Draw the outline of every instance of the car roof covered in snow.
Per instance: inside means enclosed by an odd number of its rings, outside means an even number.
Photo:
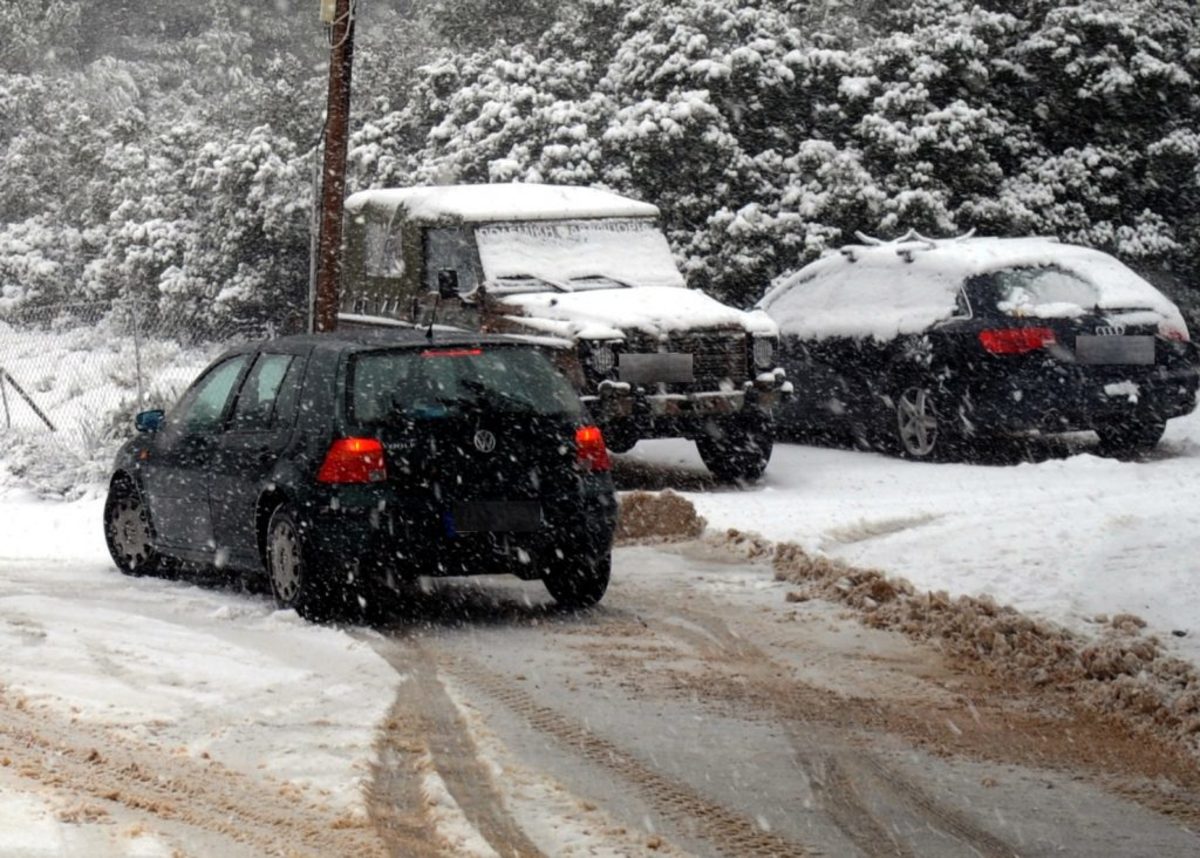
[[[869,336],[887,340],[901,333],[916,333],[955,314],[959,290],[969,278],[1003,269],[1052,266],[1070,271],[1092,284],[1098,293],[1098,309],[1150,308],[1181,326],[1184,322],[1175,305],[1148,282],[1112,256],[1089,248],[1061,243],[1052,238],[967,237],[934,241],[912,233],[894,241],[848,245],[781,279],[758,303],[779,323],[782,332],[804,336]],[[856,300],[845,300],[852,292]]]
[[[297,334],[264,341],[248,342],[231,349],[227,353],[250,352],[273,346],[312,346],[331,351],[352,351],[383,348],[449,348],[499,346],[550,347],[560,346],[563,342],[557,339],[481,333],[436,325],[431,338],[426,325],[413,328],[383,327],[373,330],[361,328],[320,333]]]
[[[526,183],[430,186],[360,191],[350,196],[346,202],[346,211],[353,213],[372,208],[392,213],[402,213],[407,219],[432,223],[445,222],[481,222],[599,218],[656,218],[660,212],[656,206],[596,188]]]

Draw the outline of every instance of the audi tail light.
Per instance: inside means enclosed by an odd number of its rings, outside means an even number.
[[[576,456],[577,466],[582,470],[593,472],[605,472],[611,470],[611,460],[600,429],[595,425],[579,427],[576,431]]]
[[[979,333],[979,340],[984,349],[993,354],[1002,355],[1014,355],[1028,353],[1057,343],[1053,329],[1042,327],[1021,327],[1019,328],[995,329],[984,330]]]
[[[377,438],[337,438],[330,447],[316,477],[318,482],[328,484],[363,484],[379,482],[385,480],[387,475],[382,444]]]
[[[1168,340],[1176,342],[1190,342],[1190,337],[1186,327],[1180,327],[1174,324],[1167,322],[1160,322],[1158,329],[1159,335]]]

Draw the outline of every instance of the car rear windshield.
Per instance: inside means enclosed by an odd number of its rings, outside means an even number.
[[[354,355],[350,367],[350,420],[362,424],[417,419],[438,419],[485,412],[519,415],[577,417],[582,409],[575,391],[543,355],[532,349],[507,347],[489,348],[432,346],[428,349],[373,351]]]
[[[1092,283],[1069,271],[1057,267],[1043,266],[1004,269],[976,279],[967,289],[975,307],[989,315],[998,314],[1016,317],[1066,317],[1077,316],[1096,307],[1100,298],[1098,290]]]

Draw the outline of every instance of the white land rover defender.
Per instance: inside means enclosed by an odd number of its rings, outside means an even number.
[[[755,479],[764,471],[773,445],[773,408],[790,386],[776,365],[777,327],[763,312],[734,309],[686,286],[659,228],[657,207],[592,188],[526,184],[497,184],[373,190],[353,194],[346,202],[346,250],[339,323],[342,327],[403,323],[449,325],[474,330],[553,337],[564,341],[578,358],[568,368],[613,452],[625,452],[640,439],[666,437],[693,438],[707,467],[720,479]]]

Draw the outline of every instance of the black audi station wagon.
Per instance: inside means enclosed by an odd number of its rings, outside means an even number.
[[[608,584],[616,505],[603,435],[587,419],[574,389],[539,346],[502,336],[405,331],[387,334],[323,334],[278,339],[229,351],[207,368],[167,414],[154,410],[137,415],[138,434],[117,455],[104,514],[105,537],[116,566],[128,574],[151,574],[184,562],[266,575],[278,604],[314,621],[342,617],[386,604],[404,584],[418,577],[502,573],[542,580],[557,603],[585,607],[601,599]]]
[[[1197,386],[1197,353],[1178,308],[1145,280],[1110,255],[1048,239],[974,238],[934,240],[911,234],[892,242],[867,240],[811,263],[773,288],[758,304],[780,325],[782,360],[796,393],[780,416],[779,431],[820,432],[841,424],[861,443],[918,458],[971,458],[988,437],[1036,430],[1045,434],[1094,429],[1102,452],[1121,456],[1155,447],[1169,419],[1194,410]]]

